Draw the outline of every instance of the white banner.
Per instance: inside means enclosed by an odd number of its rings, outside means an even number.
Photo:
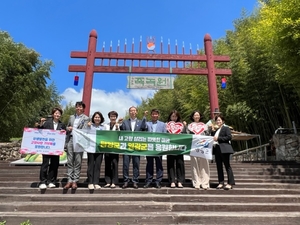
[[[33,154],[56,155],[62,155],[64,151],[64,146],[65,142],[66,132],[62,130],[51,130],[47,129],[29,128],[24,128],[22,141],[20,151],[21,154]]]
[[[86,129],[75,129],[75,127],[72,131],[73,136],[73,140],[74,152],[83,152],[85,151],[91,153],[95,153],[96,149],[96,130]]]
[[[212,158],[213,139],[213,137],[211,136],[197,135],[193,135],[192,144],[192,146],[190,152],[190,156],[200,157],[211,160]]]

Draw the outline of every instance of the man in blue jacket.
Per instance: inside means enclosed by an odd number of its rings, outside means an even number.
[[[157,188],[161,188],[161,183],[163,176],[162,156],[147,156],[146,159],[147,159],[146,172],[146,183],[143,188],[148,188],[150,187],[153,180],[154,161],[155,159],[156,168],[156,172],[155,187]],[[167,132],[165,123],[158,120],[160,115],[159,110],[157,109],[152,109],[151,112],[151,121],[147,123],[148,131],[150,132],[165,133]]]

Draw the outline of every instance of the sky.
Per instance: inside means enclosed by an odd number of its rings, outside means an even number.
[[[203,41],[205,34],[208,34],[215,40],[225,37],[228,30],[234,30],[234,20],[241,18],[243,10],[250,15],[258,5],[257,0],[187,0],[183,1],[175,0],[154,0],[150,1],[136,0],[53,0],[49,1],[37,0],[2,0],[0,4],[1,11],[0,16],[0,30],[8,32],[16,43],[22,43],[28,48],[33,49],[39,53],[41,61],[52,60],[55,66],[51,69],[51,78],[48,82],[54,82],[59,92],[65,99],[60,103],[64,106],[70,102],[74,103],[82,100],[84,80],[84,73],[68,72],[69,65],[85,65],[85,59],[70,58],[71,51],[87,51],[89,33],[95,29],[97,33],[97,51],[101,51],[105,42],[105,51],[109,51],[111,42],[113,51],[117,49],[118,41],[123,52],[126,39],[127,43],[127,52],[131,51],[132,40],[137,48],[142,38],[142,52],[146,53],[147,37],[154,37],[158,46],[162,39],[165,48],[170,41],[171,53],[174,53],[175,45],[177,41],[179,52],[185,46],[185,52],[189,52],[190,46],[194,55],[197,49],[203,49]],[[90,114],[96,111],[101,111],[107,120],[107,113],[112,110],[118,111],[120,117],[124,117],[130,106],[138,106],[142,100],[152,96],[156,90],[142,89],[127,89],[127,74],[112,74],[94,73],[93,86]],[[79,75],[79,86],[74,86],[74,75]]]

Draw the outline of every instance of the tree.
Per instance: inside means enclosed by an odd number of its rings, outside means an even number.
[[[300,69],[299,65],[300,59],[300,0],[270,0],[268,1],[260,1],[262,5],[257,14],[257,23],[253,24],[248,35],[251,35],[253,40],[264,49],[265,49],[268,56],[272,61],[273,65],[276,69],[276,78],[282,85],[289,85],[290,90],[294,88],[300,97],[300,86],[299,79]]]
[[[267,141],[279,126],[286,127],[291,127],[293,119],[299,125],[299,96],[295,87],[288,82],[284,82],[285,76],[278,77],[279,71],[285,71],[289,63],[290,57],[282,58],[278,60],[279,51],[276,40],[277,30],[267,29],[268,23],[262,15],[267,8],[276,7],[284,1],[269,1],[268,4],[259,9],[253,14],[249,16],[245,16],[235,21],[235,31],[229,31],[226,36],[225,40],[219,40],[216,47],[223,46],[227,46],[226,54],[229,54],[231,58],[231,68],[234,74],[228,80],[228,87],[221,101],[231,100],[227,101],[226,113],[226,117],[236,129],[261,135],[263,141]],[[278,69],[279,62],[282,69]]]
[[[300,45],[299,41],[300,35],[299,25],[300,21],[300,1],[290,0],[271,0],[263,2],[260,8],[250,15],[243,13],[242,17],[234,21],[235,29],[227,32],[226,37],[214,41],[214,55],[229,55],[231,59],[229,66],[232,70],[232,76],[227,78],[227,88],[223,90],[220,87],[220,77],[217,78],[219,105],[226,119],[226,124],[232,126],[235,130],[260,135],[262,143],[267,143],[274,132],[280,126],[288,128],[292,128],[292,120],[298,127],[300,123],[300,79],[298,75],[300,71],[299,63]],[[183,115],[183,119],[188,120],[188,113],[196,109],[200,110],[205,116],[209,116],[209,104],[206,77],[196,76],[179,76],[175,79],[174,90],[158,91],[153,98],[143,102],[142,107],[154,106],[161,109],[165,114],[173,109],[177,109]],[[257,144],[257,140],[248,143],[248,148]],[[215,66],[224,68],[224,64],[216,62]],[[168,112],[164,111],[167,107]],[[164,114],[162,118],[166,119]]]
[[[0,87],[1,91],[0,96],[0,110],[1,118],[0,125],[1,129],[0,134],[0,140],[8,140],[12,137],[18,137],[22,136],[23,128],[27,126],[31,126],[42,116],[48,115],[52,107],[59,105],[61,98],[57,92],[54,82],[47,86],[47,83],[50,79],[50,74],[53,63],[49,61],[42,62],[38,53],[31,49],[26,48],[23,44],[14,42],[7,32],[0,31]]]
[[[68,105],[67,104],[63,110],[63,114],[61,118],[61,120],[66,126],[68,123],[69,118],[72,114],[73,116],[75,112],[75,108],[76,109],[74,104],[73,102],[69,102]]]

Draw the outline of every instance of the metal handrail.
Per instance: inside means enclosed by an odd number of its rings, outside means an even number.
[[[267,146],[269,146],[269,144],[265,144],[259,146],[247,149],[237,152],[236,152],[232,155],[232,159],[236,161],[236,162],[241,161],[263,161],[261,160],[267,161]]]

